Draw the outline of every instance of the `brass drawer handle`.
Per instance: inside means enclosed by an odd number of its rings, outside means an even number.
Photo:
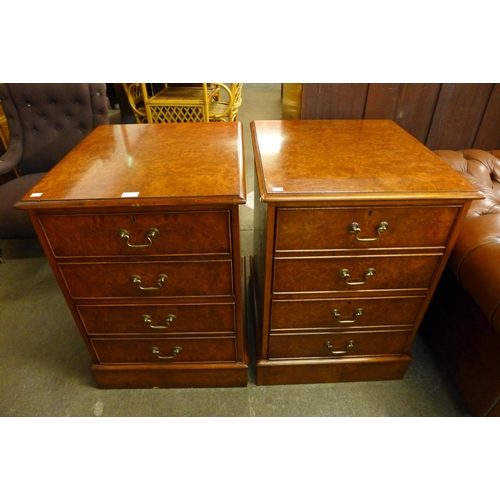
[[[130,239],[129,232],[124,229],[120,229],[117,233],[118,237],[126,240],[127,247],[136,248],[142,248],[150,246],[153,242],[152,239],[158,237],[159,233],[158,229],[150,228],[146,235],[147,240],[148,238],[149,243],[145,244],[130,244],[129,239]]]
[[[329,349],[330,353],[331,354],[338,355],[345,354],[349,351],[348,350],[354,347],[354,341],[352,340],[348,340],[350,341],[347,341],[345,346],[345,350],[339,351],[337,351],[333,350],[333,346],[331,342],[329,340],[327,343],[327,348]]]
[[[340,319],[341,317],[340,311],[338,309],[334,309],[331,313],[337,318],[337,322],[343,324],[356,322],[359,317],[363,315],[365,309],[361,308],[357,308],[353,319]]]
[[[162,356],[161,357],[159,348],[155,347],[152,347],[151,350],[153,354],[157,354],[158,359],[172,359],[182,352],[182,348],[178,346],[175,346],[172,351],[172,355],[168,356]]]
[[[143,287],[141,283],[141,279],[140,276],[136,275],[132,275],[130,279],[132,283],[137,284],[138,284],[140,289],[143,290],[156,290],[161,289],[164,282],[168,281],[168,276],[164,274],[159,274],[157,280],[158,286],[156,287]]]
[[[356,240],[363,242],[369,242],[377,240],[381,235],[385,231],[388,229],[388,222],[382,222],[378,224],[377,229],[378,236],[371,238],[360,238],[359,233],[361,232],[361,228],[357,222],[352,222],[348,227],[348,232],[356,234]]]
[[[368,280],[368,278],[373,276],[375,274],[375,270],[374,268],[370,268],[365,271],[364,275],[365,277],[365,281],[349,281],[350,275],[349,270],[347,269],[342,269],[339,273],[339,277],[341,278],[345,278],[346,284],[353,286],[357,285],[361,285],[365,284]]]
[[[161,325],[155,326],[157,325],[152,325],[152,320],[150,316],[148,315],[143,315],[142,318],[143,322],[148,323],[150,327],[150,328],[157,329],[167,329],[176,318],[176,316],[172,314],[168,314],[165,320],[166,324],[167,322],[166,326]]]

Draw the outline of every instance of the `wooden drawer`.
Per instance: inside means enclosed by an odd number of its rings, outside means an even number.
[[[304,358],[335,358],[349,356],[388,355],[400,354],[408,335],[408,331],[365,332],[353,331],[348,333],[308,334],[271,335],[269,346],[269,359]]]
[[[293,258],[279,257],[274,260],[273,293],[341,292],[363,290],[420,289],[424,290],[429,287],[434,276],[442,255],[425,255],[374,256],[366,257],[319,257],[310,258],[302,257]]]
[[[58,264],[72,298],[129,298],[207,296],[233,296],[234,292],[233,284],[232,261],[226,261],[156,262],[92,263],[66,263]]]
[[[453,206],[441,207],[407,207],[339,208],[282,208],[277,210],[276,251],[352,249],[422,247],[444,247],[448,240],[449,234],[459,213],[459,207]],[[383,222],[387,223],[387,229],[378,236],[377,227]],[[359,233],[348,231],[352,223],[356,223],[360,229]],[[378,239],[364,242],[356,240],[356,235],[360,238]]]
[[[88,335],[117,334],[171,335],[182,334],[203,334],[214,333],[235,335],[235,307],[233,303],[213,303],[211,304],[190,304],[152,305],[134,305],[124,306],[120,305],[90,306],[81,305],[77,307],[78,311]]]
[[[55,257],[83,256],[87,257],[110,256],[223,254],[231,254],[230,231],[230,211],[180,212],[137,214],[54,215],[38,217]],[[119,236],[124,231],[128,232],[128,238]]]
[[[425,298],[424,296],[415,296],[413,297],[399,297],[340,299],[296,300],[278,300],[272,301],[271,312],[271,331],[307,329],[342,329],[358,327],[406,327],[410,328],[415,320]]]
[[[92,339],[92,344],[100,363],[126,364],[133,363],[181,363],[204,362],[236,362],[236,345],[234,336],[225,338],[178,338],[160,339],[156,338],[144,339]]]

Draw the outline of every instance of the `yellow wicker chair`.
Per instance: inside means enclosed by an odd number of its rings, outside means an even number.
[[[139,83],[123,83],[123,86],[137,123],[147,123],[147,118],[146,111],[144,106],[144,102],[141,84]]]
[[[243,83],[232,83],[229,89],[224,83],[219,83],[215,84],[228,95],[223,98],[221,90],[219,93],[219,99],[210,103],[209,112],[209,121],[236,121],[239,108],[242,103],[242,93]]]
[[[199,86],[174,86],[170,87],[166,84],[164,88],[152,95],[147,83],[134,83],[130,84],[123,84],[131,107],[138,123],[200,122],[217,121],[236,121],[238,110],[241,105],[242,83],[232,83],[230,87],[222,83],[203,83]]]

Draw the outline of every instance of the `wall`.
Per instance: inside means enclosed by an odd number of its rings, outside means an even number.
[[[500,149],[500,84],[481,83],[477,84],[463,84],[441,83],[419,84],[402,83],[398,84],[349,84],[307,83],[301,85],[301,92],[294,92],[300,99],[300,119],[391,119],[431,149],[464,149],[468,148],[491,149]]]

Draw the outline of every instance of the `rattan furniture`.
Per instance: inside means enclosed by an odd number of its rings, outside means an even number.
[[[143,95],[141,85],[140,83],[122,83],[123,87],[125,91],[127,98],[135,118],[136,123],[147,123],[147,118],[146,111],[144,105]]]
[[[174,85],[165,84],[164,88],[155,93],[151,92],[149,85],[145,83],[123,84],[131,107],[134,113],[137,123],[157,123],[235,121],[242,102],[242,83],[233,83],[228,86],[222,83],[204,83],[192,86]]]
[[[141,83],[142,96],[148,124],[149,123],[192,122],[207,122],[208,121],[210,103],[216,99],[219,94],[219,86],[204,84],[200,87],[166,87],[154,95],[149,95],[147,84]]]
[[[242,103],[242,95],[243,83],[232,83],[229,88],[225,84],[219,83],[218,84],[220,91],[218,100],[210,103],[209,110],[209,121],[235,121],[237,117],[238,111]]]

